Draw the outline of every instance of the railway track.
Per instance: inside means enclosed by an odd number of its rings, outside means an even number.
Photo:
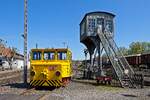
[[[35,88],[29,88],[25,90],[21,93],[18,95],[26,95],[31,93],[34,92]]]
[[[18,82],[22,80],[23,80],[23,71],[21,70],[11,70],[13,71],[8,71],[0,72],[0,85],[8,84]]]
[[[0,78],[0,85],[13,83],[20,80],[20,75],[16,74],[18,75],[7,76],[9,77]]]
[[[23,72],[21,71],[23,70],[6,70],[8,71],[4,71],[0,72],[0,78],[1,78],[13,75],[19,73]]]
[[[46,91],[45,89],[43,92],[43,94],[41,90],[38,92],[39,91],[35,88],[28,88],[23,91],[24,92],[19,93],[19,96],[26,96],[36,94],[40,94],[40,96],[39,95],[38,100],[45,100],[50,96],[51,92],[50,90]],[[42,93],[40,93],[40,92],[41,92]]]
[[[46,100],[49,96],[51,92],[49,90],[48,93],[45,94],[38,98],[38,100]]]

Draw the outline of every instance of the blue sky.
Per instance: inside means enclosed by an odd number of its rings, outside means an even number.
[[[145,41],[150,42],[150,4],[150,0],[27,0],[29,1],[28,6],[29,4],[28,11],[28,20],[29,24],[28,29],[28,50],[35,47],[35,44],[38,43],[38,46],[42,48],[55,47],[63,47],[63,42],[66,42],[69,47],[73,53],[73,59],[84,59],[83,49],[86,47],[80,43],[79,36],[79,24],[82,19],[86,13],[93,11],[102,11],[111,12],[116,15],[115,20],[115,39],[118,46],[123,46],[128,47],[131,42],[138,41]],[[20,52],[23,52],[23,38],[20,37],[23,32],[23,19],[24,21],[23,12],[23,0],[0,0],[0,38],[6,40],[8,46],[12,46],[17,47]]]

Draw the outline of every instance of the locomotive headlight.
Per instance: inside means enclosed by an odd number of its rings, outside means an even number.
[[[30,75],[33,76],[35,75],[35,72],[33,71],[31,71]]]
[[[56,71],[55,75],[59,77],[61,73],[58,71]]]

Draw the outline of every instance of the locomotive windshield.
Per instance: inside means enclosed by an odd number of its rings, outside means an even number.
[[[55,53],[53,52],[44,52],[44,60],[54,60],[55,58]]]
[[[57,49],[59,50],[55,49],[57,50],[53,49],[44,49],[46,50],[42,49],[38,49],[40,50],[37,49],[36,50],[32,50],[31,57],[32,60],[46,60],[44,61],[49,60],[70,60],[71,58],[71,52],[70,54],[67,50],[61,49]]]
[[[58,52],[58,60],[66,60],[67,58],[67,52]]]
[[[32,59],[35,60],[41,60],[41,52],[39,51],[34,51],[33,54]]]

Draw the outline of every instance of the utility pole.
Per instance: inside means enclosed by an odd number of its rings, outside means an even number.
[[[24,83],[27,84],[27,0],[24,0]]]

